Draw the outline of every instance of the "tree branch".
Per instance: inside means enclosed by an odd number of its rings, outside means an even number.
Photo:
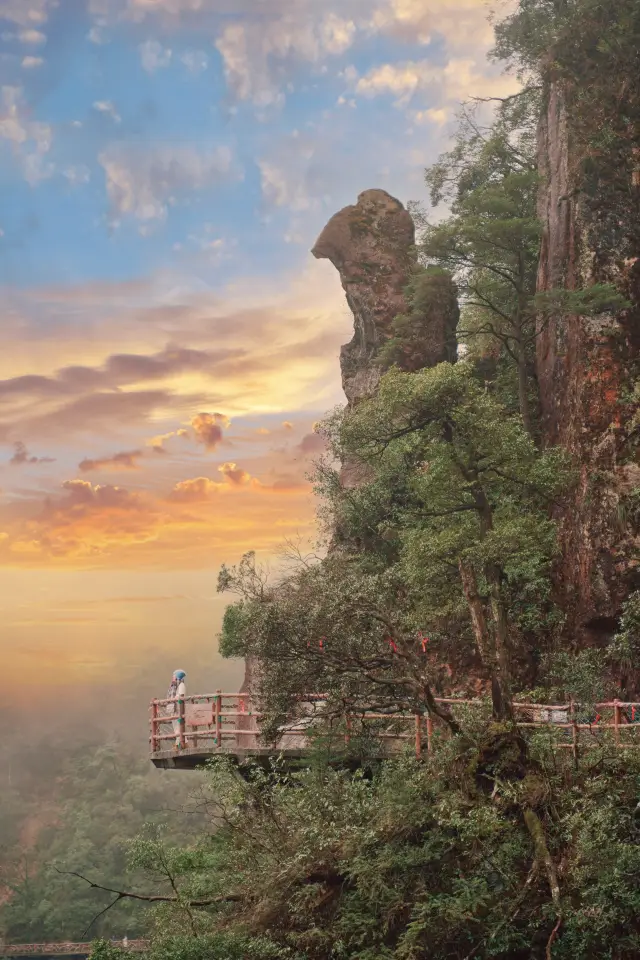
[[[195,908],[230,902],[240,902],[242,898],[235,894],[221,895],[215,897],[191,900],[183,900],[178,896],[154,895],[140,894],[130,891],[121,891],[94,882],[77,872],[60,870],[56,866],[55,871],[61,875],[72,876],[77,878],[88,884],[90,888],[114,894],[116,898],[106,910],[122,899],[131,899],[148,903],[174,903]]]

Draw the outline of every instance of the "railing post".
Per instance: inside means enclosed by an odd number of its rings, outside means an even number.
[[[416,757],[420,758],[422,749],[421,736],[421,715],[416,711],[415,718],[415,747]]]
[[[158,705],[156,700],[154,699],[151,706],[151,750],[152,754],[158,753],[158,741],[157,737],[158,733]]]
[[[620,731],[619,731],[621,716],[621,708],[617,699],[614,703],[614,735],[615,739],[616,747],[620,747]]]
[[[185,699],[178,699],[178,712],[179,734],[179,743],[180,749],[184,749],[186,745],[185,730],[185,717],[186,713],[185,706]]]
[[[433,753],[433,744],[432,740],[433,732],[433,721],[430,715],[427,718],[427,749],[428,753]]]
[[[222,727],[221,712],[222,702],[221,691],[217,689],[215,700],[215,709],[214,713],[215,721],[215,743],[218,750],[222,745]]]
[[[245,696],[241,696],[238,700],[236,712],[241,714],[241,717],[236,717],[236,741],[239,747],[244,745],[241,735],[245,725],[244,719],[246,711]],[[247,741],[247,746],[249,746],[249,741]]]

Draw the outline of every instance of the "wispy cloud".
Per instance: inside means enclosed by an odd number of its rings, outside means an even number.
[[[52,128],[49,124],[39,121],[34,121],[29,118],[29,109],[22,86],[5,86],[0,87],[0,140],[4,140],[10,144],[21,165],[25,180],[32,185],[52,176],[55,168],[47,158],[52,145],[53,133]]]
[[[172,49],[161,46],[162,44],[154,40],[149,40],[139,45],[140,56],[143,69],[149,73],[153,73],[162,68],[168,67],[171,62],[172,56]]]
[[[304,4],[300,12],[283,14],[265,22],[231,23],[224,28],[216,40],[216,46],[222,57],[228,86],[239,100],[251,100],[258,105],[264,106],[283,101],[283,93],[279,79],[283,67],[301,61],[319,63],[328,56],[343,54],[350,46],[356,31],[355,23],[334,11],[329,11],[315,18],[309,5]]]
[[[138,450],[119,452],[106,457],[92,459],[87,457],[78,464],[78,469],[82,472],[91,472],[107,470],[132,470],[140,468],[139,460],[143,457],[143,451]]]
[[[181,57],[181,61],[191,75],[195,76],[205,71],[209,65],[209,59],[206,53],[201,50],[187,50]]]
[[[14,442],[14,453],[9,462],[11,465],[18,466],[26,464],[46,464],[55,462],[54,458],[48,457],[41,457],[30,454],[25,444],[20,441]]]
[[[39,67],[44,64],[44,59],[40,57],[34,56],[26,56],[22,58],[21,64],[24,69],[34,69]]]
[[[93,109],[98,112],[109,116],[117,124],[121,123],[121,118],[114,103],[109,100],[101,100],[93,102]]]
[[[225,181],[234,173],[232,151],[226,146],[212,146],[208,148],[168,143],[139,147],[121,142],[108,148],[98,158],[104,170],[112,220],[117,223],[121,218],[130,217],[143,222],[161,221],[166,218],[169,207],[177,202],[179,196],[197,191]]]
[[[39,46],[46,43],[47,39],[46,34],[39,30],[32,28],[25,28],[18,33],[18,39],[25,44],[35,46]]]
[[[57,6],[56,0],[30,0],[26,2],[22,0],[0,0],[0,17],[25,28],[25,30],[35,29],[35,26],[46,23],[50,10]]]
[[[18,296],[5,292],[4,307],[0,307],[5,350],[0,357],[0,438],[32,442],[81,436],[104,439],[121,450],[142,449],[152,437],[160,448],[173,442],[161,435],[183,430],[195,437],[191,421],[198,413],[219,413],[233,418],[253,410],[280,412],[284,417],[301,407],[322,410],[340,397],[339,369],[336,359],[340,344],[350,338],[351,323],[340,284],[331,265],[314,261],[303,272],[261,280],[260,285],[238,281],[221,294],[189,292],[187,280],[163,278],[110,284],[106,283],[42,289]],[[200,423],[201,435],[225,429],[216,419]],[[42,346],[35,355],[29,344],[36,339]],[[186,434],[181,434],[177,449],[183,450]]]
[[[507,95],[516,91],[520,85],[517,78],[494,71],[493,76],[473,58],[453,58],[443,67],[428,60],[381,64],[373,68],[355,83],[356,93],[369,97],[388,95],[395,97],[397,106],[406,106],[417,96],[428,91],[437,93],[440,103],[455,103],[468,99],[472,96],[492,96]]]

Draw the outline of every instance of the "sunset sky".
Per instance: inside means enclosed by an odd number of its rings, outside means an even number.
[[[422,171],[446,145],[460,99],[512,92],[517,84],[486,59],[492,36],[487,5],[481,0],[0,0],[0,261],[2,349],[0,353],[0,561],[3,671],[20,676],[20,687],[86,688],[148,673],[150,689],[177,666],[188,670],[190,692],[237,683],[238,667],[218,664],[214,641],[225,599],[215,594],[217,568],[253,548],[265,559],[276,554],[285,537],[313,536],[314,503],[305,476],[318,447],[312,424],[342,399],[338,347],[351,338],[352,325],[337,275],[330,263],[314,261],[308,250],[328,217],[369,187],[383,187],[403,201],[426,199]]]

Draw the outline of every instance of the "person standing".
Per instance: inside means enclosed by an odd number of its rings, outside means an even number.
[[[174,671],[170,687],[168,693],[168,697],[174,700],[172,712],[174,716],[179,713],[179,708],[178,701],[184,700],[186,693],[186,672],[181,670]],[[180,748],[180,718],[173,719],[173,731],[176,737],[175,746]]]

